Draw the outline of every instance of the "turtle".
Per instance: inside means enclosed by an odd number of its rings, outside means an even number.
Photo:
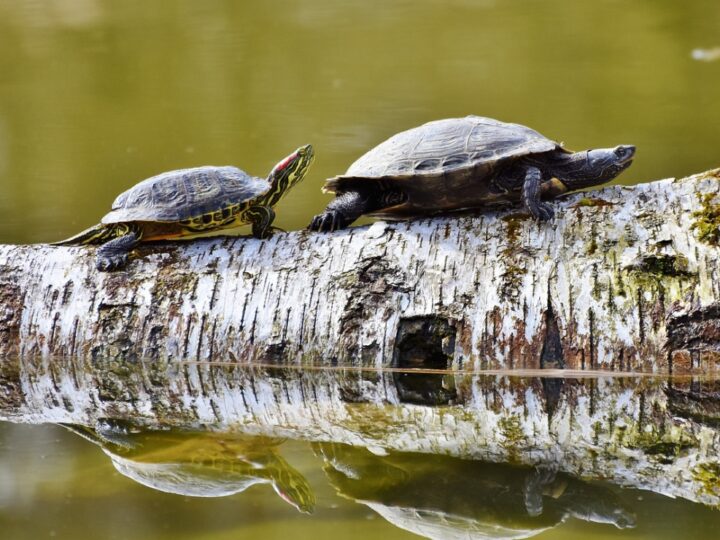
[[[315,496],[306,478],[279,455],[277,448],[284,440],[274,438],[236,433],[217,433],[197,431],[177,431],[129,430],[114,423],[102,422],[94,427],[72,424],[59,425],[100,447],[111,460],[115,469],[123,475],[147,487],[163,492],[195,497],[223,497],[239,493],[256,484],[270,484],[281,498],[300,512],[310,514],[315,510]]]
[[[395,135],[369,151],[352,164],[345,174],[328,179],[322,190],[336,195],[323,212],[313,218],[308,228],[315,231],[329,232],[347,227],[363,214],[393,220],[415,218],[447,213],[522,203],[529,213],[540,221],[549,220],[554,216],[554,209],[541,198],[551,198],[565,192],[605,183],[613,179],[630,165],[635,154],[635,146],[629,145],[575,152],[525,126],[477,116],[433,121]]]
[[[273,207],[284,194],[304,177],[314,157],[312,145],[306,145],[299,148],[277,164],[266,179],[256,178],[234,166],[204,166],[165,172],[141,181],[115,199],[110,212],[103,217],[100,223],[54,245],[71,245],[102,244],[96,254],[96,265],[99,271],[117,270],[126,267],[131,250],[140,242],[169,239],[200,234],[247,224],[252,224],[252,235],[260,240],[272,234],[275,214]]]
[[[558,471],[554,463],[541,464],[534,468],[508,463],[462,459],[441,454],[406,452],[383,449],[382,455],[365,448],[336,443],[312,443],[315,454],[325,460],[323,470],[338,494],[345,498],[364,504],[398,527],[428,538],[525,538],[557,526],[572,517],[595,523],[611,524],[620,529],[636,527],[636,516],[631,507],[609,487],[596,483],[590,483]]]

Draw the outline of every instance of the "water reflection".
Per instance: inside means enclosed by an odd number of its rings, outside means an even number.
[[[258,366],[215,363],[27,358],[0,361],[0,419],[21,423],[57,422],[100,448],[122,475],[153,489],[142,492],[179,494],[213,501],[235,494],[245,500],[236,511],[249,513],[271,490],[247,490],[256,483],[268,484],[295,509],[309,514],[319,500],[317,514],[333,512],[340,493],[346,508],[369,508],[398,528],[431,538],[522,538],[553,530],[602,528],[607,536],[620,529],[646,530],[677,511],[699,516],[692,527],[713,529],[719,522],[711,509],[720,506],[719,427],[720,382],[710,379],[678,379],[590,376],[557,378],[464,372],[426,372],[371,369]],[[0,472],[9,470],[0,439]],[[60,464],[52,477],[64,479]],[[652,537],[674,538],[664,530]]]
[[[635,515],[623,500],[606,486],[585,482],[571,476],[544,467],[528,468],[506,464],[463,460],[445,456],[395,452],[379,456],[366,449],[346,445],[321,443],[314,446],[316,453],[324,458],[326,476],[341,495],[366,505],[398,527],[432,539],[528,538],[557,525],[572,517],[591,522],[611,524],[619,528],[635,527]]]
[[[115,469],[123,475],[143,485],[164,492],[195,497],[221,497],[237,494],[258,483],[269,483],[282,499],[303,513],[313,513],[316,498],[306,479],[279,455],[277,449],[283,440],[234,434],[221,434],[197,432],[136,430],[125,424],[104,422],[94,429],[80,425],[62,424],[65,428],[99,446],[110,458]]]
[[[720,472],[718,468],[720,383],[714,380],[592,376],[559,378],[456,372],[423,373],[378,369],[333,369],[281,366],[249,366],[230,363],[94,360],[71,358],[6,359],[0,365],[0,418],[25,423],[51,422],[96,427],[107,421],[126,422],[151,431],[174,429],[182,431],[201,429],[240,436],[246,433],[307,442],[347,444],[386,451],[445,455],[468,460],[544,467],[587,479],[599,479],[713,506],[720,506]],[[122,446],[112,451],[120,457],[127,456]]]

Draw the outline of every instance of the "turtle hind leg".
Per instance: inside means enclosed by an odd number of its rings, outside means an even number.
[[[245,216],[247,220],[252,224],[252,234],[255,238],[262,239],[270,237],[275,229],[272,224],[275,218],[275,212],[270,206],[253,206],[247,209]]]
[[[97,250],[96,257],[96,266],[98,270],[104,272],[118,270],[124,268],[128,262],[130,251],[140,242],[140,234],[135,231],[131,231],[126,234],[113,239],[105,243]]]

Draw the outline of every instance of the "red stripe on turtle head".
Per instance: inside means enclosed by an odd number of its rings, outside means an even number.
[[[275,172],[279,172],[285,169],[289,164],[297,159],[299,152],[296,151],[287,157],[285,158],[275,166]]]

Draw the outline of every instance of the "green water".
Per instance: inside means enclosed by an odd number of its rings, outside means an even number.
[[[379,456],[359,447],[291,441],[243,438],[232,435],[190,436],[166,431],[152,437],[135,436],[142,451],[133,452],[107,442],[105,453],[96,445],[59,426],[31,426],[0,423],[0,527],[6,539],[66,538],[151,539],[309,538],[333,540],[374,538],[409,539],[425,531],[428,538],[522,538],[538,536],[547,539],[594,538],[672,539],[679,538],[715,538],[720,516],[717,510],[644,490],[625,488],[595,480],[583,480],[560,472],[539,487],[544,507],[539,515],[529,515],[524,498],[536,473],[535,469],[508,464],[470,461],[436,455],[390,452]],[[264,450],[303,481],[312,494],[312,515],[301,513],[275,492],[262,473],[278,465],[259,458]],[[186,474],[159,481],[140,467],[161,462],[187,467]],[[222,481],[231,495],[201,498],[184,495]],[[120,455],[139,463],[134,479],[114,468],[111,458]],[[273,473],[283,489],[283,471]],[[252,474],[262,481],[249,486]],[[137,481],[147,482],[155,482],[154,489]]]
[[[720,47],[720,6],[716,0],[597,0],[593,1],[527,0],[284,1],[244,2],[218,1],[0,0],[0,243],[48,242],[64,238],[100,220],[116,195],[139,180],[166,170],[206,164],[233,164],[261,177],[294,147],[312,142],[318,156],[306,180],[278,204],[276,225],[288,229],[302,228],[330,199],[319,192],[324,179],[344,171],[359,155],[396,132],[433,119],[475,114],[526,124],[574,149],[635,143],[639,150],[633,166],[616,181],[631,184],[718,167],[720,61],[696,51]],[[118,473],[100,447],[61,427],[1,423],[0,428],[0,538],[228,539],[233,538],[416,538],[354,496],[341,492],[320,451],[301,441],[285,441],[274,450],[304,478],[317,499],[313,516],[302,514],[263,483],[226,498],[194,498],[150,489]],[[595,498],[615,498],[635,514],[635,528],[622,529],[574,517],[550,525],[541,538],[716,538],[720,513],[701,504],[593,481],[588,488]],[[495,478],[493,486],[471,493],[458,462],[399,456],[422,472],[406,491],[447,493],[449,502],[475,516],[488,506],[487,498],[500,498],[527,473],[501,463],[492,466],[468,465],[468,473]],[[435,467],[453,473],[459,484],[442,487],[443,480],[427,475]],[[516,499],[501,506],[506,520],[522,511]],[[401,508],[418,508],[409,496]]]
[[[47,363],[25,360],[0,366],[0,419],[0,444],[0,528],[7,539],[65,538],[180,539],[272,538],[361,539],[374,537],[451,539],[524,538],[631,538],[638,539],[715,538],[720,521],[720,465],[718,461],[720,381],[649,378],[546,379],[454,373],[397,376],[394,372],[321,369],[311,370],[190,363],[182,374],[173,363],[57,360]],[[417,391],[410,400],[393,394],[401,389]],[[452,380],[451,391],[440,389]]]

